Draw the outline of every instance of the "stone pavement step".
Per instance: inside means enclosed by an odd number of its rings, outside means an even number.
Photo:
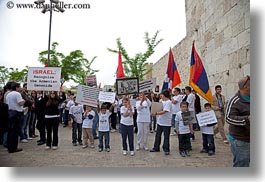
[[[110,152],[103,151],[98,153],[98,140],[95,140],[95,149],[87,148],[83,149],[82,146],[73,146],[71,142],[71,128],[64,128],[60,124],[59,131],[59,148],[56,150],[45,150],[45,145],[38,146],[36,142],[38,138],[33,139],[27,143],[19,143],[19,147],[23,148],[23,151],[18,153],[9,154],[6,149],[0,146],[0,167],[45,167],[49,166],[56,167],[132,167],[207,167],[231,167],[232,161],[232,157],[229,145],[223,143],[221,139],[215,139],[216,151],[215,155],[209,157],[206,153],[201,154],[200,151],[202,147],[201,132],[199,131],[195,133],[196,139],[192,143],[193,150],[190,153],[192,157],[181,157],[178,153],[178,141],[177,136],[170,136],[170,155],[165,156],[161,145],[161,152],[152,153],[148,151],[144,151],[143,149],[136,151],[134,156],[127,155],[123,157],[122,150],[122,143],[120,134],[118,132],[110,133]],[[150,133],[148,137],[148,146],[151,150],[154,141],[155,133]],[[136,143],[136,133],[134,136],[134,143]],[[163,136],[161,142],[163,144]]]

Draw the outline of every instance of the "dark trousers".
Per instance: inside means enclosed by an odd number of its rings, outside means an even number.
[[[18,139],[20,132],[20,123],[22,116],[23,118],[23,113],[21,112],[13,111],[9,111],[9,117],[8,130],[7,147],[9,152],[12,152],[17,150],[18,144]]]
[[[112,113],[110,117],[111,119],[111,128],[116,130],[117,128],[116,129],[117,119],[117,113]]]
[[[93,137],[95,137],[93,138],[98,137],[97,134],[97,129],[99,121],[99,119],[98,112],[95,112],[95,116],[93,120],[92,131]]]
[[[189,151],[190,149],[191,144],[190,139],[190,133],[186,134],[178,134],[179,146],[179,152]]]
[[[45,125],[45,120],[44,116],[37,116],[37,121],[38,119],[36,127],[39,131],[40,136],[40,140],[43,142],[46,142],[46,138]]]
[[[73,122],[72,125],[72,143],[76,143],[78,141],[80,144],[82,141],[82,123]],[[78,136],[77,134],[78,132]]]
[[[99,131],[99,143],[98,147],[102,149],[103,149],[103,138],[104,136],[105,149],[110,148],[109,142],[110,138],[109,135],[109,131],[104,131],[106,132],[102,131]]]
[[[33,137],[34,134],[35,136],[36,121],[36,113],[33,111],[31,111],[29,123],[29,137]]]
[[[63,123],[66,127],[68,125],[69,117],[69,110],[64,109],[66,110],[64,110],[63,119]]]
[[[133,117],[134,129],[135,127],[134,132],[137,133],[138,132],[137,121],[137,112],[136,108],[134,108],[135,110]]]
[[[153,149],[157,151],[160,151],[161,138],[163,132],[164,134],[164,140],[163,145],[162,147],[164,152],[170,152],[170,131],[171,127],[169,126],[160,126],[158,123],[157,126],[157,131],[155,136],[155,140]]]
[[[58,146],[58,133],[59,121],[59,117],[55,117],[57,118],[45,118],[46,125],[47,135],[46,145],[51,147],[52,146]],[[53,138],[52,136],[53,134]]]
[[[123,124],[119,125],[121,126],[121,130],[122,140],[123,150],[127,151],[128,146],[127,145],[127,139],[128,137],[129,147],[130,151],[134,151],[134,140],[133,125],[128,126]]]
[[[207,151],[207,152],[211,151],[215,152],[214,136],[210,134],[202,134],[203,144],[203,149]]]

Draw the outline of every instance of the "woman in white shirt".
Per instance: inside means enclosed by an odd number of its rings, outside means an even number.
[[[138,129],[137,136],[137,143],[136,150],[139,150],[141,145],[143,146],[144,150],[148,150],[147,143],[148,135],[149,131],[150,119],[150,111],[151,101],[143,94],[145,93],[140,93],[139,96],[139,101],[136,102],[137,116],[137,125]]]

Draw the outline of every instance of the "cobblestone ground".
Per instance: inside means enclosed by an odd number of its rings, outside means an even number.
[[[207,156],[209,155],[199,153],[202,147],[201,134],[200,132],[196,132],[196,139],[192,143],[193,150],[190,153],[192,157],[184,157],[179,156],[177,148],[178,146],[178,141],[177,136],[170,136],[170,146],[171,150],[170,155],[165,156],[163,152],[151,153],[142,149],[139,151],[135,151],[135,156],[123,156],[122,152],[121,135],[117,132],[110,134],[110,144],[111,148],[110,152],[103,151],[99,153],[97,147],[93,149],[89,148],[84,149],[80,146],[72,146],[71,139],[71,128],[63,128],[60,124],[59,133],[59,146],[58,150],[45,150],[45,145],[37,146],[38,137],[26,143],[19,143],[19,147],[23,148],[23,151],[18,153],[9,154],[6,149],[0,146],[0,167],[45,167],[49,166],[58,167],[133,167],[210,167],[230,167],[231,165],[232,158],[229,145],[223,143],[221,139],[215,137],[216,154],[212,156]],[[152,148],[154,140],[155,133],[150,133],[148,140],[149,148]],[[98,145],[98,140],[95,140],[95,146]],[[136,133],[134,136],[134,144],[136,141]]]

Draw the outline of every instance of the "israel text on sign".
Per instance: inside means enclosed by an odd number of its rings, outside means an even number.
[[[100,91],[99,94],[98,100],[101,102],[105,102],[114,103],[116,94],[115,92],[108,92]]]
[[[199,125],[200,126],[206,126],[208,124],[218,123],[217,122],[216,116],[213,110],[210,111],[204,112],[197,114],[196,115]]]
[[[144,80],[139,82],[139,91],[142,92],[148,90],[150,90],[156,87],[156,78],[152,78],[150,79]]]
[[[33,90],[52,91],[59,91],[61,86],[60,79],[61,81],[61,68],[57,67],[29,67],[28,69],[27,86],[28,90]]]
[[[83,85],[78,85],[76,101],[78,103],[86,105],[89,105],[93,107],[97,107],[99,92],[100,91],[96,88],[91,87]]]

